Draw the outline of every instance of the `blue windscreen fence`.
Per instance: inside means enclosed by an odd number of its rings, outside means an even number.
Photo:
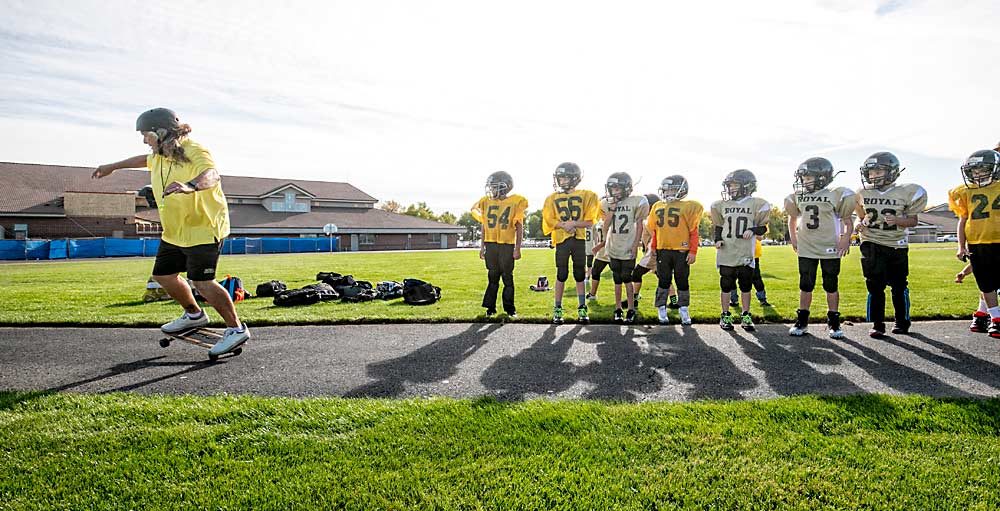
[[[160,243],[159,239],[85,238],[81,239],[31,240],[0,240],[0,260],[47,260],[114,257],[151,257],[156,255]],[[227,238],[223,243],[222,254],[255,254],[333,252],[339,251],[339,240],[335,237],[315,238]]]

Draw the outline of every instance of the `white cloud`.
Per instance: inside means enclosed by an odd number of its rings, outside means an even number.
[[[135,2],[8,2],[6,29],[0,33],[0,160],[94,165],[142,150],[131,130],[136,113],[151,106],[171,106],[195,127],[195,136],[211,148],[224,173],[349,181],[380,199],[428,203],[435,210],[463,211],[481,191],[486,174],[503,168],[515,175],[516,189],[538,207],[551,188],[551,171],[565,159],[582,164],[586,185],[599,191],[606,174],[625,169],[641,180],[640,191],[651,191],[663,176],[683,171],[692,180],[692,195],[708,202],[718,196],[720,178],[735,168],[749,168],[759,175],[761,194],[776,203],[790,191],[790,172],[808,156],[825,155],[849,172],[837,182],[855,187],[857,166],[868,153],[885,147],[899,153],[912,180],[925,179],[932,201],[943,201],[946,188],[960,182],[956,163],[972,151],[997,142],[988,115],[999,106],[991,87],[1000,77],[990,64],[1000,45],[994,31],[982,31],[980,21],[1000,14],[993,2],[839,2],[699,3],[627,2],[614,5],[592,2],[406,2],[294,3],[281,10],[266,2],[172,2],[170,6]]]

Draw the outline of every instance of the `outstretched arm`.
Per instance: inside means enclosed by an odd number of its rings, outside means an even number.
[[[146,168],[147,156],[145,155],[138,155],[114,163],[102,165],[96,168],[92,175],[92,178],[99,179],[111,175],[114,171],[125,168]]]

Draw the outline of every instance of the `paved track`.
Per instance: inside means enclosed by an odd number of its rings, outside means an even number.
[[[411,324],[256,328],[242,355],[208,363],[205,349],[181,343],[160,349],[157,329],[0,328],[0,389],[187,394],[251,394],[285,396],[406,397],[410,396],[495,397],[500,399],[555,398],[588,398],[630,400],[756,399],[790,395],[879,393],[974,397],[1000,397],[1000,340],[967,332],[967,321],[919,322],[911,335],[897,335],[878,342],[867,337],[867,325],[846,326],[847,339],[837,341],[822,337],[790,338],[782,325],[762,325],[757,332],[723,332],[715,325],[626,327],[608,325],[460,324]]]

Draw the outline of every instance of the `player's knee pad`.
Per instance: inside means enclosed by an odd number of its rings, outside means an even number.
[[[722,292],[726,293],[730,292],[736,288],[736,279],[731,275],[720,275],[720,287]]]
[[[800,274],[799,285],[800,291],[805,292],[813,292],[815,285],[815,274]]]
[[[823,288],[825,292],[830,293],[834,293],[838,292],[839,275],[835,273],[824,272],[822,273],[823,283]]]
[[[586,277],[586,269],[584,264],[574,264],[573,271],[574,278],[576,282],[583,282]]]
[[[561,266],[557,266],[557,278],[556,276],[558,282],[565,282],[568,278],[569,272],[568,265],[563,265]]]

